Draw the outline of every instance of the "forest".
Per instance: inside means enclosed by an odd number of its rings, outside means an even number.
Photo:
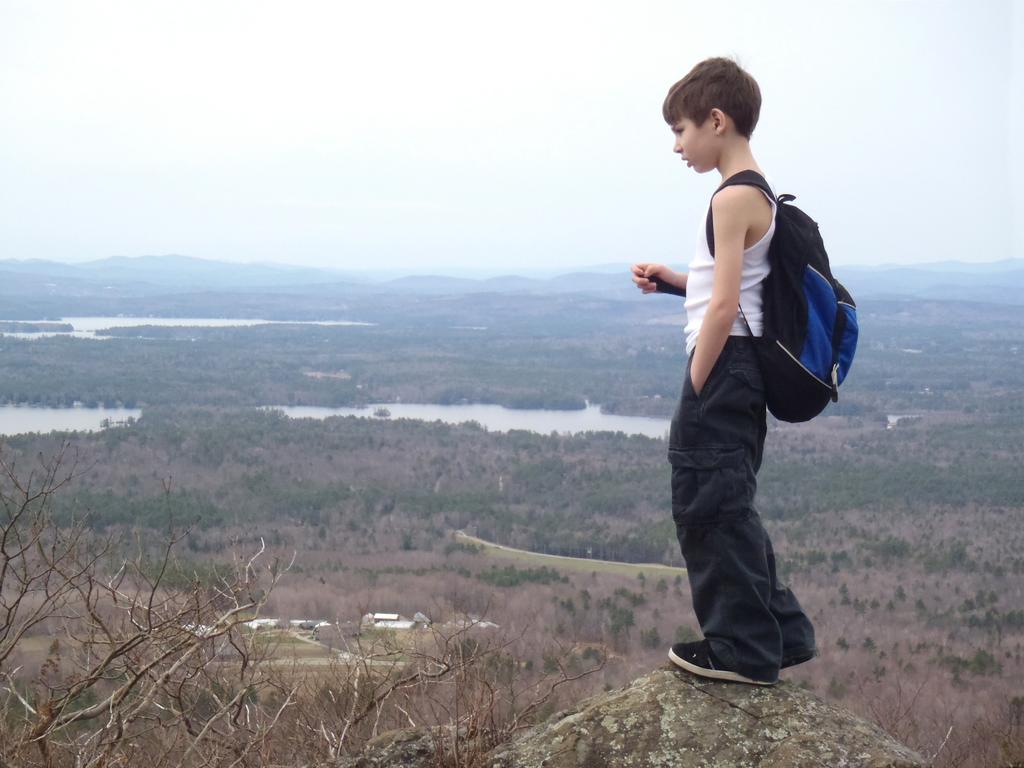
[[[683,365],[678,305],[656,296],[640,307],[610,299],[463,296],[421,302],[374,317],[370,326],[267,325],[242,328],[116,328],[106,339],[0,337],[0,401],[33,405],[120,404],[142,408],[140,419],[96,432],[11,435],[0,441],[5,495],[56,457],[75,471],[48,499],[54,523],[106,548],[111,569],[119,552],[136,552],[140,580],[158,572],[164,589],[216,582],[244,552],[260,551],[287,565],[264,596],[263,614],[354,627],[367,612],[423,613],[438,622],[487,621],[516,642],[506,661],[521,668],[520,680],[600,666],[569,688],[575,696],[621,684],[664,661],[666,644],[699,636],[684,571],[653,572],[655,566],[683,567],[669,510],[669,471],[664,440],[620,433],[545,434],[399,419],[293,419],[263,405],[351,405],[375,402],[491,402],[513,407],[577,408],[589,401],[615,413],[669,417],[675,407]],[[866,716],[943,766],[997,765],[1021,745],[1024,614],[1024,489],[1018,473],[1024,458],[1024,412],[1018,357],[1024,312],[1015,307],[894,300],[862,303],[859,353],[837,403],[808,425],[770,422],[756,505],[775,546],[780,574],[793,588],[815,623],[821,657],[786,672],[783,677]],[[61,666],[44,621],[10,652],[26,680]],[[456,532],[536,553],[594,559],[541,565],[458,539]],[[477,325],[489,302],[502,322]],[[605,560],[641,564],[627,572],[604,566]],[[177,542],[163,570],[156,567],[168,541]]]
[[[514,408],[583,408],[586,402],[599,404],[606,412],[671,417],[679,393],[683,369],[682,316],[677,298],[659,296],[617,300],[574,294],[541,297],[495,294],[441,298],[379,296],[371,307],[353,298],[331,316],[340,319],[373,319],[374,326],[339,326],[288,324],[221,328],[144,326],[112,329],[95,341],[60,336],[28,339],[0,335],[0,352],[6,364],[0,382],[0,403],[68,406],[77,401],[91,406],[292,405],[352,406],[375,402],[494,403]],[[830,413],[884,423],[887,414],[915,412],[1020,413],[1018,374],[1024,318],[1020,308],[981,303],[870,299],[858,307],[862,336],[856,363]]]

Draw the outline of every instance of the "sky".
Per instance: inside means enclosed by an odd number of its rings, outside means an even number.
[[[654,260],[685,269],[718,174],[690,171],[672,152],[673,136],[660,115],[667,88],[705,56],[732,56],[758,80],[764,101],[751,149],[777,192],[788,192],[819,223],[834,266],[1024,258],[1024,152],[1013,142],[1024,115],[1024,1],[866,0],[862,2],[603,2],[599,0],[370,2],[0,0],[0,258],[39,258],[69,261],[169,253],[240,262],[272,262],[374,272],[419,270],[560,272],[587,265]]]

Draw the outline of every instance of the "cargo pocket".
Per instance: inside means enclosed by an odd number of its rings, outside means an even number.
[[[713,525],[724,521],[740,519],[748,516],[751,508],[752,470],[748,468],[743,445],[705,445],[669,450],[669,459],[672,469],[672,513],[676,525],[685,527]]]
[[[729,367],[729,373],[734,377],[740,381],[747,387],[757,392],[764,393],[764,384],[762,374],[759,369],[742,366]]]

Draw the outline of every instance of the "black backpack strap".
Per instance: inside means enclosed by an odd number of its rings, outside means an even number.
[[[736,185],[748,185],[757,187],[766,193],[773,200],[777,199],[762,175],[752,170],[745,170],[731,176],[722,183],[712,196],[726,187]],[[713,218],[710,202],[706,220],[706,238],[710,254],[714,258],[715,252]]]
[[[736,185],[748,185],[757,187],[766,193],[770,199],[775,200],[775,195],[762,175],[752,170],[745,170],[731,176],[721,184],[712,196],[726,187]],[[709,202],[705,231],[708,248],[713,259],[715,255],[715,249],[712,207]],[[752,330],[740,304],[739,309],[743,322],[751,339],[753,339]]]

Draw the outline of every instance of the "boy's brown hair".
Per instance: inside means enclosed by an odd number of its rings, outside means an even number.
[[[758,121],[761,102],[760,90],[756,80],[731,59],[720,57],[713,57],[700,62],[689,73],[670,88],[663,105],[663,116],[667,123],[673,126],[685,117],[700,125],[707,119],[712,108],[719,108],[732,119],[739,133],[749,140]]]

